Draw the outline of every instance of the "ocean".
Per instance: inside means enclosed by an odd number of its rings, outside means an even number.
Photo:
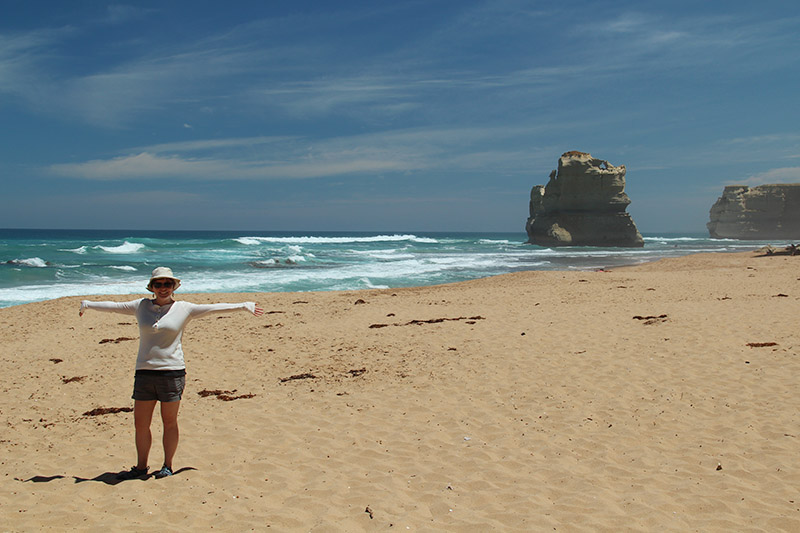
[[[517,271],[536,270],[593,270],[703,252],[731,252],[753,250],[770,243],[779,247],[785,243],[710,239],[706,234],[644,234],[645,246],[637,249],[576,247],[548,248],[525,244],[525,233],[335,232],[184,231],[62,230],[0,229],[0,308],[68,296],[111,294],[142,296],[153,267],[169,266],[182,281],[181,292],[295,292],[407,287],[449,283]]]

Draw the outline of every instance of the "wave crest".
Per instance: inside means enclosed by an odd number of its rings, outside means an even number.
[[[143,249],[146,245],[139,243],[133,243],[126,241],[124,243],[118,246],[105,246],[99,245],[94,247],[95,249],[99,249],[104,251],[108,253],[123,254],[128,254],[135,253]]]
[[[7,261],[7,264],[22,266],[32,267],[37,268],[45,268],[49,266],[48,262],[38,257],[31,258],[21,259],[16,259]]]
[[[265,243],[288,244],[300,245],[305,244],[338,244],[361,243],[394,242],[399,242],[404,241],[411,242],[437,244],[439,241],[433,238],[421,237],[411,234],[403,235],[385,235],[358,237],[334,237],[312,236],[282,237],[263,237],[247,236],[236,238],[235,241],[245,245],[259,245]]]
[[[74,249],[64,249],[59,251],[76,253],[77,254],[86,254],[87,252],[87,246],[84,245]]]

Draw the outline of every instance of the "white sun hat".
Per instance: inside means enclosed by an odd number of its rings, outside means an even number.
[[[174,276],[172,270],[168,267],[156,267],[152,272],[150,280],[147,286],[147,291],[153,292],[151,286],[153,281],[157,279],[171,279],[175,282],[174,289],[175,291],[180,287],[181,283],[180,279]]]

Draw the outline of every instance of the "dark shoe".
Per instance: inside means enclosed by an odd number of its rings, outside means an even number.
[[[168,477],[173,475],[173,472],[170,467],[164,465],[159,472],[155,473],[154,476],[157,479]]]
[[[146,477],[148,472],[148,468],[139,469],[134,466],[128,471],[121,472],[117,474],[116,479],[121,480],[125,480],[138,479]]]

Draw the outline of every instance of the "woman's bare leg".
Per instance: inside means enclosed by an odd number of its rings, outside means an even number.
[[[148,459],[152,441],[152,437],[150,427],[153,413],[157,402],[155,400],[151,401],[134,400],[134,409],[135,436],[137,455],[137,469],[146,469],[148,466]]]
[[[163,425],[164,464],[172,470],[172,462],[177,449],[179,439],[178,416],[178,412],[180,405],[180,401],[161,403],[161,414]]]

